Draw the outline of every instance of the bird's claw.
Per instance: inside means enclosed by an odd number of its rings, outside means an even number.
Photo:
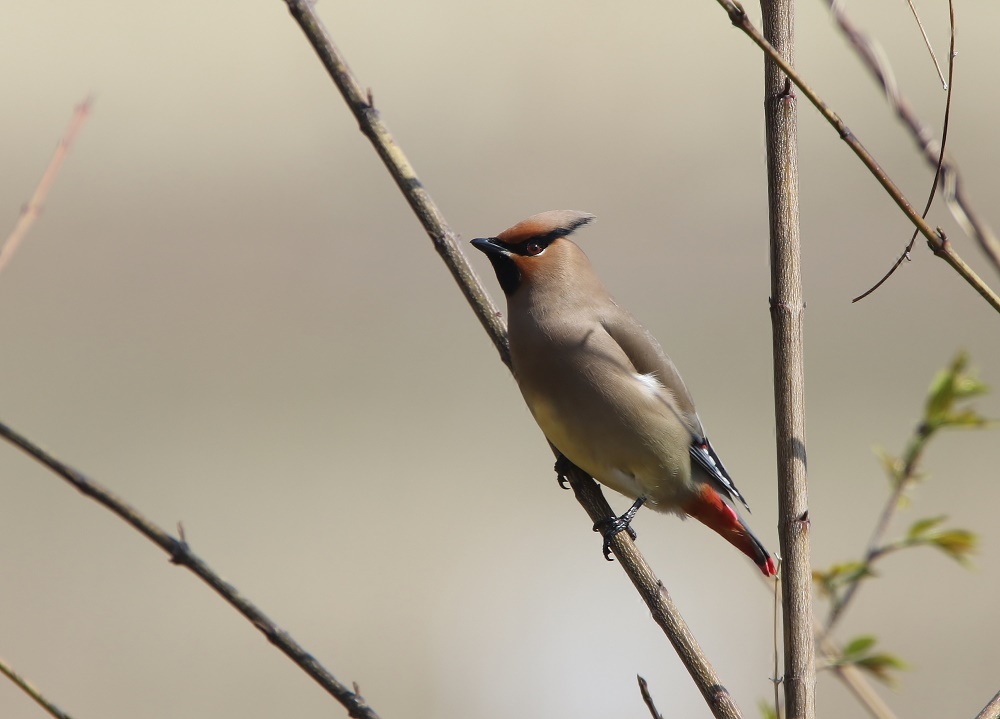
[[[568,461],[564,455],[560,454],[555,462],[554,469],[557,474],[557,481],[560,487],[566,490],[570,489],[567,476],[570,470],[573,465]]]
[[[638,537],[630,525],[635,515],[644,502],[644,498],[639,498],[622,516],[607,518],[599,521],[594,524],[593,530],[602,534],[604,541],[602,549],[606,561],[613,561],[611,554],[611,541],[614,536],[623,531],[627,531],[633,541]]]
[[[624,519],[624,517],[612,517],[600,521],[594,524],[593,530],[601,533],[604,538],[602,549],[603,555],[607,561],[613,561],[611,554],[611,541],[614,536],[622,531],[627,531],[634,541],[637,537],[635,530],[631,528],[629,521]]]

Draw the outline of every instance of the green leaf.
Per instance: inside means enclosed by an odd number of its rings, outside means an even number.
[[[924,423],[927,435],[942,427],[977,428],[988,425],[989,421],[971,408],[957,408],[956,403],[986,394],[989,390],[988,386],[977,377],[974,371],[967,371],[969,357],[964,353],[958,353],[949,366],[937,374],[931,384],[925,406]]]
[[[877,639],[870,635],[863,635],[852,640],[842,649],[840,657],[835,661],[834,666],[854,665],[870,673],[881,681],[891,685],[894,681],[894,677],[890,675],[890,670],[900,670],[908,667],[901,659],[894,655],[886,652],[871,653]]]
[[[972,532],[962,529],[951,529],[934,534],[927,538],[927,542],[935,546],[961,564],[968,564],[969,556],[978,550],[978,536]]]
[[[890,670],[904,670],[909,666],[898,657],[887,653],[871,654],[853,662],[856,666],[867,671],[885,684],[890,685],[895,684],[895,678],[890,674]]]
[[[964,428],[984,428],[991,424],[990,420],[982,416],[974,410],[970,409],[964,409],[957,412],[953,412],[948,415],[946,426]]]
[[[869,566],[863,562],[856,561],[832,565],[828,570],[813,570],[813,579],[818,584],[821,591],[827,596],[833,596],[844,586],[855,583],[867,577],[874,575]]]
[[[874,451],[883,467],[892,487],[896,487],[902,479],[905,465],[901,458],[891,454],[881,447],[875,447]]]
[[[856,657],[860,657],[867,653],[875,644],[877,640],[875,636],[871,635],[863,635],[853,639],[843,648],[842,652],[844,660],[850,660]]]
[[[758,707],[762,719],[778,719],[778,715],[776,710],[767,700],[760,700],[758,703]]]
[[[944,522],[947,518],[946,514],[939,516],[921,519],[913,523],[909,529],[906,536],[907,540],[911,542],[922,538],[930,530]]]

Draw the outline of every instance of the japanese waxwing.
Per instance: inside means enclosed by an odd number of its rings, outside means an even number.
[[[611,535],[626,528],[639,507],[645,504],[658,511],[694,517],[746,554],[767,577],[776,574],[775,561],[725,499],[746,503],[707,438],[692,399],[675,366],[656,341],[629,313],[619,306],[596,275],[585,253],[567,236],[594,219],[591,214],[563,209],[534,215],[493,237],[472,240],[472,245],[488,256],[507,299],[509,342],[514,375],[528,407],[546,437],[564,457],[607,486],[637,502],[605,532],[605,553]]]

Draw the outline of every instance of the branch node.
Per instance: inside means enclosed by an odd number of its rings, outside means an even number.
[[[187,541],[182,523],[178,522],[177,524],[178,536],[177,540],[172,538],[172,544],[170,552],[170,563],[183,566],[189,564],[190,556],[190,546]]]

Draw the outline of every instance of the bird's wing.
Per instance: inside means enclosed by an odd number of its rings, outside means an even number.
[[[695,408],[693,400],[676,367],[653,336],[627,312],[615,304],[615,312],[602,320],[602,324],[610,336],[622,349],[638,373],[654,377],[662,385],[664,401],[688,429],[693,439],[689,448],[692,464],[700,468],[713,487],[725,496],[738,500],[749,510],[747,502],[737,488],[718,455],[708,440]]]

